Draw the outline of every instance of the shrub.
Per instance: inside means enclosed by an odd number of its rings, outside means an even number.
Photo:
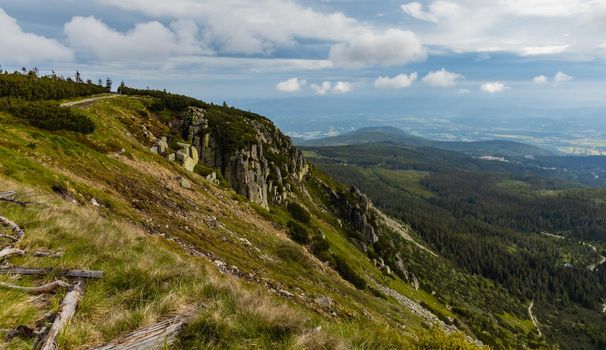
[[[292,202],[287,205],[287,209],[288,211],[294,219],[306,224],[310,222],[311,221],[311,217],[309,213],[304,207],[297,203]]]
[[[335,263],[335,267],[337,271],[341,276],[344,279],[348,281],[354,285],[358,289],[362,290],[366,289],[367,285],[365,280],[354,271],[347,263],[343,258],[338,255],[333,255]]]
[[[95,124],[91,119],[76,110],[67,108],[61,108],[57,102],[51,101],[34,101],[32,102],[21,99],[11,98],[0,98],[0,110],[8,112],[17,118],[25,120],[31,125],[39,128],[51,131],[56,131],[61,130],[78,132],[86,134],[91,133],[95,130]]]
[[[330,246],[328,241],[324,238],[318,235],[314,237],[312,241],[311,248],[312,253],[316,255],[322,252],[325,252],[329,250]]]
[[[306,227],[297,222],[290,220],[287,225],[289,236],[295,241],[301,244],[307,244],[310,240],[310,236],[309,232]]]

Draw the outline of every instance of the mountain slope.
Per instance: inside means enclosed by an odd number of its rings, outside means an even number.
[[[605,295],[606,269],[593,267],[601,262],[606,245],[606,225],[603,220],[606,208],[602,199],[603,190],[587,188],[578,183],[565,180],[551,170],[527,166],[518,162],[486,160],[458,153],[430,148],[378,143],[348,146],[304,148],[304,152],[312,163],[340,181],[360,188],[382,210],[408,224],[431,250],[446,258],[467,273],[481,276],[502,287],[508,297],[497,303],[507,309],[516,310],[516,303],[534,304],[533,314],[539,321],[542,338],[565,349],[599,349],[605,345],[603,300]],[[430,268],[416,268],[414,273],[421,279],[438,285],[442,282],[434,261],[429,264]],[[436,290],[440,298],[457,298],[461,290],[455,286],[440,285]],[[474,295],[468,303],[484,310],[491,310],[495,303],[482,304],[480,297]]]
[[[190,321],[175,346],[182,348],[401,348],[455,344],[459,348],[475,348],[469,341],[477,336],[441,300],[411,280],[393,273],[374,251],[381,239],[401,234],[385,226],[363,194],[350,191],[308,165],[290,143],[267,119],[231,108],[214,106],[175,95],[169,97],[150,92],[131,91],[133,95],[100,100],[72,107],[73,113],[87,117],[96,125],[94,132],[49,131],[25,124],[18,116],[1,112],[0,149],[0,177],[2,190],[15,191],[24,205],[13,202],[0,202],[0,213],[23,226],[27,235],[16,246],[28,252],[22,257],[9,258],[8,263],[20,266],[104,270],[105,279],[88,281],[74,321],[58,339],[61,349],[80,349],[107,342],[138,328],[175,315],[188,315]],[[0,299],[6,302],[0,316],[0,329],[42,329],[46,313],[55,311],[64,293],[34,299],[20,291],[0,289]],[[11,330],[4,346],[13,349],[30,347],[34,338]],[[436,259],[412,243],[403,241],[402,259]],[[0,280],[21,285],[37,285],[49,278],[1,276]],[[33,257],[32,251],[45,250],[66,252],[60,257]],[[467,337],[451,331],[457,329],[467,332]],[[198,163],[191,167],[198,151]]]

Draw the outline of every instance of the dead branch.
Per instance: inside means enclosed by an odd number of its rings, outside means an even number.
[[[40,348],[42,350],[55,350],[57,347],[55,341],[56,337],[60,334],[69,323],[71,319],[74,315],[79,301],[81,297],[83,290],[82,282],[78,282],[73,287],[66,295],[60,307],[59,312],[56,317]]]
[[[141,328],[125,336],[103,346],[97,348],[94,350],[126,350],[149,349],[161,349],[167,345],[174,343],[179,333],[186,324],[186,318],[179,316],[152,325],[147,327]]]
[[[12,240],[14,242],[18,240],[18,238],[14,236],[10,235],[2,234],[0,234],[0,239],[4,238],[7,239]]]
[[[10,226],[12,230],[15,235],[16,241],[19,241],[24,236],[24,232],[22,228],[10,220],[2,216],[0,216],[0,223],[6,226]]]
[[[32,256],[37,257],[52,257],[50,258],[58,257],[62,257],[64,254],[64,252],[62,251],[53,252],[49,251],[44,251],[40,250],[42,251],[36,251],[32,253]]]
[[[14,285],[2,282],[0,282],[0,288],[4,288],[17,290],[32,294],[39,294],[50,293],[57,289],[62,288],[66,288],[70,286],[68,283],[60,280],[58,280],[51,283],[36,287],[26,287]]]
[[[22,267],[8,266],[0,266],[0,274],[7,274],[30,275],[46,275],[55,274],[60,275],[65,277],[80,278],[103,278],[104,273],[103,271],[85,270],[56,269],[50,268],[32,268]]]
[[[0,251],[0,260],[10,258],[8,257],[16,256],[20,256],[25,254],[25,251],[24,251],[20,249],[9,247],[7,247],[1,250]]]

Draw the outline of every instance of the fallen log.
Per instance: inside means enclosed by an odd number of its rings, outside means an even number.
[[[172,344],[176,341],[178,335],[186,324],[186,318],[182,316],[179,316],[139,329],[127,335],[93,350],[142,350],[163,349]]]
[[[15,235],[16,241],[19,241],[24,236],[24,232],[22,228],[21,227],[10,220],[2,216],[0,216],[0,223],[3,225],[11,227],[12,230]]]
[[[14,285],[2,282],[0,282],[0,288],[14,289],[17,290],[32,294],[39,294],[50,293],[57,289],[62,288],[66,288],[70,286],[68,283],[60,280],[58,280],[51,283],[36,287],[26,287]]]
[[[29,268],[25,267],[5,266],[0,266],[0,274],[7,274],[30,275],[46,275],[55,274],[66,277],[79,278],[95,278],[99,279],[104,277],[104,271],[84,270],[58,269],[48,268]]]
[[[55,342],[56,338],[64,329],[69,323],[71,319],[74,315],[83,290],[82,282],[78,282],[73,287],[66,295],[60,307],[59,311],[49,331],[42,342],[40,350],[54,350],[58,348]]]
[[[7,247],[1,250],[0,251],[0,260],[10,258],[8,257],[16,256],[20,256],[25,254],[25,251],[24,251],[20,249],[9,247]]]

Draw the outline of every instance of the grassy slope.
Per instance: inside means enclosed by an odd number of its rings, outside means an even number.
[[[50,133],[24,126],[7,115],[0,115],[3,127],[0,131],[0,189],[37,194],[32,198],[45,203],[24,208],[2,203],[0,213],[24,225],[27,237],[18,245],[30,251],[40,248],[63,249],[67,252],[63,258],[15,258],[10,262],[17,265],[102,269],[107,273],[105,279],[88,283],[85,295],[72,326],[60,339],[63,349],[81,348],[86,344],[97,344],[164,317],[196,307],[200,309],[182,340],[182,347],[265,348],[269,347],[338,348],[389,348],[443,341],[437,336],[427,336],[420,319],[393,301],[386,301],[368,292],[358,291],[288,239],[280,225],[264,219],[247,203],[230,191],[215,186],[150,152],[138,140],[144,140],[146,129],[158,135],[167,131],[164,126],[149,116],[147,99],[121,97],[98,101],[84,109],[98,125],[95,133],[85,136],[68,133]],[[57,308],[62,295],[35,299],[14,291],[0,290],[3,307],[0,313],[0,328],[11,328],[21,324],[32,326],[44,313]],[[324,230],[333,245],[375,280],[387,280],[362,254],[343,238],[339,228],[325,218],[317,216],[317,222]],[[219,274],[209,260],[190,256],[174,243],[157,235],[177,237],[227,263],[238,267],[242,275],[251,274],[264,283],[252,283]],[[439,308],[437,300],[423,292],[413,292],[407,285],[393,282],[392,288]],[[312,302],[316,296],[329,296],[335,303],[333,316]],[[74,205],[60,199],[49,189],[53,186],[67,190],[80,204]],[[285,298],[272,295],[262,284],[294,293],[295,297]],[[191,191],[178,186],[176,176],[188,177],[195,185]],[[21,284],[40,283],[40,279],[25,278],[19,281],[4,276],[0,278]],[[10,348],[29,348],[25,341],[17,339],[4,346]],[[212,215],[222,224],[217,228],[204,224]],[[99,209],[91,205],[92,198],[102,205]],[[398,328],[406,324],[405,333]]]

